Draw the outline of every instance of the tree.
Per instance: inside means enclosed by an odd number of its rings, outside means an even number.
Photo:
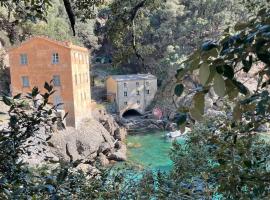
[[[26,153],[27,149],[31,146],[33,141],[26,142],[29,138],[37,134],[41,131],[45,132],[49,138],[52,131],[53,125],[62,120],[55,115],[56,109],[57,106],[49,106],[49,97],[55,92],[52,85],[45,83],[46,92],[42,94],[43,100],[36,99],[38,95],[41,95],[37,87],[33,88],[32,92],[28,94],[24,99],[21,94],[18,94],[12,98],[5,96],[3,98],[3,102],[10,108],[8,112],[9,116],[9,123],[7,127],[0,131],[0,197],[3,198],[16,198],[15,199],[29,195],[28,187],[34,187],[34,185],[29,179],[28,167],[20,160],[20,156]]]
[[[20,0],[0,0],[0,26],[6,33],[12,45],[19,40],[20,25],[28,21],[35,22],[41,20],[47,22],[47,17],[48,11],[51,6],[59,2],[55,0],[46,0],[42,1],[34,0],[36,1]],[[95,6],[103,5],[104,1],[102,0],[85,0],[81,1],[71,0],[61,0],[59,4],[63,5],[67,14],[70,24],[72,30],[74,35],[76,34],[75,27],[77,18],[80,21],[84,21],[87,19],[91,19],[95,14],[94,10]]]
[[[198,71],[200,83],[193,98],[193,105],[189,110],[188,114],[194,119],[200,122],[204,121],[204,112],[205,96],[212,88],[219,97],[231,102],[233,106],[227,110],[227,117],[224,119],[216,119],[206,126],[209,128],[218,123],[218,125],[207,131],[201,128],[195,136],[191,135],[185,150],[190,151],[189,153],[182,150],[180,145],[175,145],[175,153],[172,157],[176,164],[175,171],[181,177],[189,175],[197,177],[215,187],[207,191],[216,191],[220,193],[227,199],[258,199],[269,198],[269,190],[270,180],[268,179],[269,145],[260,139],[260,134],[258,134],[258,128],[262,125],[269,122],[270,118],[269,71],[270,62],[269,58],[270,54],[269,49],[270,42],[269,37],[270,29],[269,20],[269,7],[266,5],[259,9],[258,13],[247,21],[240,21],[235,25],[233,30],[228,28],[220,40],[216,41],[207,41],[184,62],[182,67],[178,69],[176,76],[178,81],[175,92],[177,96],[181,96],[185,89],[179,90],[177,88],[184,87],[181,82],[183,75]],[[189,163],[183,162],[187,155],[195,156],[193,154],[200,151],[200,155],[205,155],[205,157],[195,158],[195,162],[201,162],[200,172],[194,169],[193,162]],[[245,77],[255,78],[256,82],[254,90],[246,86],[247,80],[243,81],[243,73]],[[180,120],[179,125],[184,126],[186,120]],[[211,166],[206,160],[210,161],[215,165]]]

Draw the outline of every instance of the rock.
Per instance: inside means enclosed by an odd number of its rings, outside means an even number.
[[[109,165],[110,163],[106,156],[102,153],[101,152],[97,158],[97,161],[100,165],[104,167],[105,166]]]
[[[121,161],[125,161],[127,160],[127,156],[126,153],[127,155],[127,150],[126,146],[123,145],[120,149],[115,152],[111,153],[108,158],[110,160]]]
[[[117,149],[120,149],[122,146],[122,142],[120,141],[118,141],[116,142],[114,147]]]
[[[208,109],[205,114],[206,116],[211,117],[226,117],[226,113],[223,111],[219,111],[211,109]]]
[[[107,142],[107,148],[113,148],[114,144],[114,139],[102,125],[98,122],[94,120],[90,120],[83,122],[81,127],[77,130],[73,128],[69,127],[65,130],[54,133],[50,141],[56,148],[52,148],[54,153],[68,161],[72,159],[73,161],[83,159],[93,159],[98,151],[100,150],[100,146]]]
[[[91,176],[98,175],[100,172],[98,169],[88,164],[80,163],[82,164],[79,164],[76,168],[76,169],[81,171],[87,174],[91,174]]]
[[[112,147],[109,143],[105,142],[101,144],[97,153],[100,154],[100,153],[107,154],[110,150],[111,152]]]
[[[105,155],[116,153],[113,157],[118,160],[126,160],[125,144],[120,141],[125,139],[126,135],[126,130],[120,127],[111,116],[103,113],[100,117],[101,122],[94,119],[88,119],[82,122],[78,129],[68,127],[64,130],[59,130],[50,135],[51,136],[46,135],[44,130],[40,131],[35,135],[39,137],[32,137],[28,139],[24,145],[28,146],[26,151],[27,152],[20,156],[23,161],[28,163],[33,166],[49,161],[50,162],[55,163],[61,160],[69,162],[70,161],[76,161],[79,163],[89,163],[94,164],[97,159],[104,166],[109,162]],[[106,128],[102,125],[101,121],[105,124]],[[82,168],[87,166],[81,165]],[[46,139],[49,139],[46,143]]]
[[[125,139],[127,134],[127,130],[124,128],[117,128],[114,133],[114,138],[120,141],[124,141]]]
[[[270,130],[270,123],[266,123],[261,125],[257,128],[258,133],[259,132],[269,132]]]

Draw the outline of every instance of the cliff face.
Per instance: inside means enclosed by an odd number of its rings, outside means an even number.
[[[78,163],[82,163],[91,166],[98,164],[105,166],[113,162],[126,160],[126,146],[124,142],[126,135],[126,130],[118,125],[111,116],[104,112],[100,112],[96,119],[88,119],[81,123],[80,127],[76,129],[69,127],[64,130],[53,133],[47,143],[47,144],[43,142],[45,137],[42,138],[42,133],[38,135],[38,137],[28,139],[35,142],[35,145],[30,147],[27,154],[22,155],[23,160],[32,165],[40,164],[46,161],[49,162],[57,162],[61,160],[69,162],[72,161]]]

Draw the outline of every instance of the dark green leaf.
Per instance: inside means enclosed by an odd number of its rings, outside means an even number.
[[[240,82],[236,80],[232,80],[232,83],[236,86],[240,93],[245,94],[243,95],[247,95],[249,91],[246,87],[247,86],[245,86]]]
[[[179,84],[175,86],[175,88],[174,92],[176,96],[180,97],[182,94],[184,90],[184,88],[183,84]]]

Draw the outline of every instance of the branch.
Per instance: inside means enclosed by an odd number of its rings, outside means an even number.
[[[76,22],[75,17],[71,4],[69,0],[63,0],[66,12],[67,12],[68,16],[71,26],[73,33],[74,37],[76,35],[75,28],[75,24]]]

